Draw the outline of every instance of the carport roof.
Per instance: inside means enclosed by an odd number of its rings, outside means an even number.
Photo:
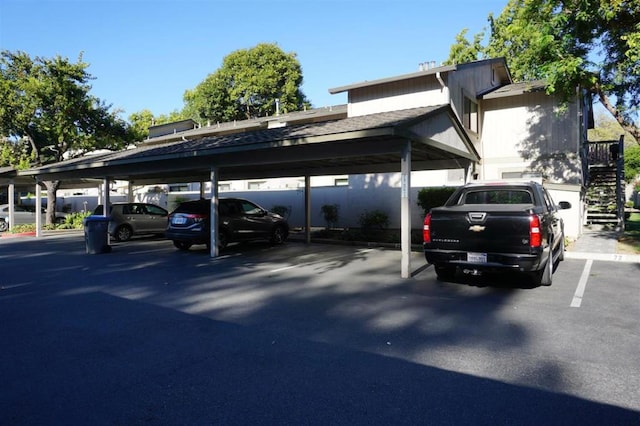
[[[0,186],[5,186],[12,183],[18,187],[27,187],[31,189],[35,183],[34,176],[24,175],[20,175],[18,170],[10,166],[8,167],[0,167]],[[74,178],[76,179],[67,180],[62,183],[60,187],[62,189],[67,188],[71,188],[94,187],[100,184],[102,180],[85,178]]]
[[[217,167],[219,180],[338,174],[375,173],[400,171],[401,152],[411,140],[413,170],[460,168],[480,159],[478,154],[449,105],[442,105],[402,110],[270,129],[263,129],[223,135],[208,136],[161,144],[146,144],[133,149],[79,158],[18,172],[22,176],[36,176],[43,180],[59,180],[83,178],[105,178],[134,181],[138,184],[149,183],[199,181],[209,180],[211,167]]]

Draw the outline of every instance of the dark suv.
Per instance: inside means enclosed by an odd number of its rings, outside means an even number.
[[[218,247],[225,248],[229,243],[253,240],[265,239],[274,244],[279,244],[285,241],[289,233],[289,225],[282,216],[271,212],[248,200],[236,198],[218,198],[218,224],[219,228],[218,241]],[[172,240],[174,245],[181,250],[188,250],[193,244],[206,244],[210,249],[210,218],[211,200],[207,199],[183,202],[170,214],[165,234],[168,239]]]

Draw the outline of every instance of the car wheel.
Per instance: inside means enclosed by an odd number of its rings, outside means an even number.
[[[114,236],[117,242],[118,241],[126,241],[130,240],[133,234],[132,228],[126,225],[122,225],[117,228]]]
[[[270,238],[270,242],[273,244],[281,244],[285,241],[286,237],[286,233],[284,227],[282,226],[276,226],[273,230]]]
[[[535,284],[545,286],[552,286],[553,270],[553,259],[551,245],[549,245],[548,259],[544,267],[540,270],[535,272],[533,276],[534,278]]]
[[[62,224],[64,224],[66,221],[67,220],[63,217],[56,217],[54,222],[59,225]]]
[[[229,237],[227,232],[223,231],[220,231],[218,235],[218,249],[222,249],[226,248],[229,243]]]
[[[455,277],[456,267],[454,266],[436,265],[434,267],[438,280],[443,281],[452,281]]]
[[[173,241],[174,246],[179,249],[182,250],[189,250],[192,244],[187,242],[181,241]]]
[[[9,226],[7,222],[3,219],[0,219],[0,232],[4,232],[8,230]]]
[[[561,240],[559,249],[558,258],[559,261],[564,261],[565,257],[565,247],[564,236],[561,236]]]

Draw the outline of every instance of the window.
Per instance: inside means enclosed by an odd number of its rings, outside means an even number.
[[[521,172],[502,172],[502,174],[501,174],[503,179],[519,179],[523,177],[523,173]]]
[[[522,190],[508,190],[487,190],[475,191],[467,193],[464,202],[466,204],[532,204],[532,196],[528,191]]]
[[[221,191],[230,191],[231,189],[231,185],[228,183],[218,184],[218,190]]]
[[[463,124],[465,128],[475,133],[478,133],[478,106],[476,102],[469,98],[470,97],[464,96],[463,115]]]
[[[262,213],[262,209],[254,204],[247,201],[242,201],[241,204],[241,208],[243,212],[247,215],[258,215]]]
[[[336,178],[334,181],[334,186],[347,186],[348,184],[348,178]]]
[[[254,181],[252,182],[248,182],[248,189],[251,190],[259,190],[265,182],[263,181]]]
[[[189,189],[189,188],[188,184],[179,184],[175,185],[170,185],[169,187],[169,191],[171,192],[175,192],[188,191]]]

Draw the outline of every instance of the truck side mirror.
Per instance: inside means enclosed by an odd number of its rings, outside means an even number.
[[[560,201],[558,207],[560,210],[565,209],[569,209],[572,207],[570,202],[564,201]]]

